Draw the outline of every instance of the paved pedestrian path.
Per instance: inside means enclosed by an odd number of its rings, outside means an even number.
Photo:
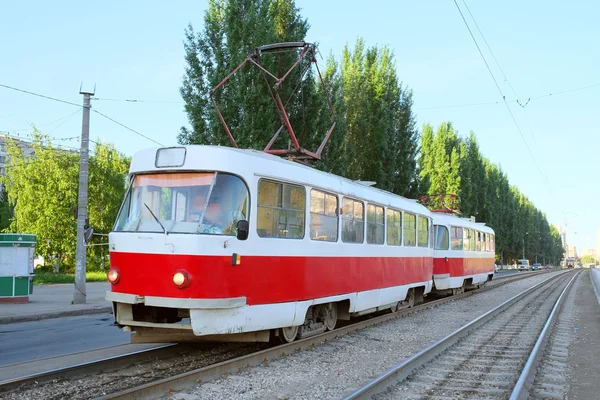
[[[600,274],[594,269],[582,272],[581,283],[576,298],[573,326],[573,336],[570,343],[568,360],[569,368],[569,392],[567,398],[575,400],[582,400],[597,399],[600,392],[600,364],[597,360],[600,360],[600,308],[596,296],[593,283],[600,289]]]
[[[29,297],[29,303],[6,303],[0,304],[0,324],[32,321],[66,316],[85,315],[95,313],[108,313],[112,312],[111,303],[105,300],[105,294],[110,288],[109,282],[92,282],[86,284],[87,299],[85,304],[72,304],[74,288],[74,284],[66,284],[34,285],[33,292]]]

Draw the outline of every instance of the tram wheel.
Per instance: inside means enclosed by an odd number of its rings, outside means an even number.
[[[289,343],[293,342],[296,338],[298,334],[299,330],[299,326],[291,326],[293,327],[280,328],[278,337],[282,343]]]
[[[410,288],[407,295],[407,303],[409,308],[411,308],[415,306],[415,290],[414,288]]]
[[[461,287],[455,288],[452,289],[452,295],[456,295],[461,294],[465,292],[465,285],[463,281],[463,285]]]
[[[337,323],[338,315],[338,310],[337,303],[328,303],[323,310],[324,315],[323,322],[326,328],[326,329],[330,331],[334,329]]]

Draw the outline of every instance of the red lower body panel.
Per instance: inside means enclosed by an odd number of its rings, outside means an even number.
[[[484,273],[494,273],[494,258],[448,258],[448,261],[444,258],[434,258],[434,266],[433,271],[434,275],[445,274],[450,274],[450,277],[466,276]]]
[[[118,268],[120,275],[118,283],[112,285],[112,291],[147,296],[157,296],[183,298],[228,298],[245,296],[249,305],[263,304],[312,299],[354,292],[378,289],[432,280],[433,263],[430,257],[290,257],[242,256],[240,265],[232,266],[231,256],[208,256],[111,252],[111,266]],[[190,277],[190,284],[184,289],[179,289],[173,284],[172,277],[179,270],[185,270]]]

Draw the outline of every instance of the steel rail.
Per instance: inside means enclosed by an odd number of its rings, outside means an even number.
[[[536,375],[540,360],[548,342],[555,321],[560,309],[564,303],[563,299],[566,298],[568,290],[571,288],[572,283],[579,274],[578,272],[570,280],[556,301],[554,306],[540,334],[528,359],[510,396],[510,400],[526,400],[529,396]]]
[[[173,350],[164,350],[178,345],[176,344],[167,344],[155,348],[142,350],[71,365],[65,367],[53,369],[0,381],[0,393],[6,392],[14,389],[34,382],[39,383],[76,374],[88,374],[97,371],[103,370],[113,365],[120,366],[125,363],[129,363],[141,361],[149,356],[155,358],[164,355],[168,357]],[[427,302],[414,308],[406,310],[402,310],[392,316],[397,317],[401,317],[426,308],[436,306],[452,299],[456,299],[465,297],[501,286],[511,282],[527,278],[535,274],[533,272],[524,274],[509,274],[495,278],[492,283],[501,281],[501,283],[487,286],[461,294]],[[554,271],[544,271],[543,273],[556,272]],[[389,317],[389,315],[385,315],[382,317]]]
[[[170,391],[183,389],[196,384],[206,382],[228,373],[234,373],[240,369],[258,365],[289,355],[297,351],[309,349],[319,344],[371,326],[406,316],[415,313],[452,301],[466,297],[502,286],[512,282],[556,271],[545,271],[541,273],[517,274],[497,278],[498,284],[486,286],[460,294],[435,300],[410,308],[358,322],[327,332],[290,343],[263,350],[222,362],[151,382],[132,388],[102,396],[97,400],[120,399],[150,399],[163,396]],[[564,272],[556,275],[561,276]]]
[[[427,363],[468,335],[473,331],[492,319],[527,295],[553,280],[563,276],[565,274],[557,274],[546,279],[507,300],[498,306],[463,326],[449,335],[427,347],[409,358],[398,364],[378,377],[343,398],[345,400],[351,400],[369,398],[385,390],[392,385],[401,382],[414,371]]]
[[[0,381],[0,393],[8,391],[29,383],[35,382],[38,383],[65,376],[70,373],[88,373],[103,369],[112,364],[121,364],[125,363],[130,364],[141,359],[145,359],[149,356],[153,358],[164,352],[166,354],[174,352],[172,348],[179,345],[174,343],[170,343],[148,349],[144,349],[90,361],[80,363],[61,368],[58,368]]]

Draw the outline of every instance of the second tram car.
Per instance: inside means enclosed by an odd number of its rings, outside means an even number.
[[[495,272],[494,264],[495,260],[495,234],[491,228],[482,223],[474,222],[469,219],[441,213],[433,213],[434,229],[435,235],[433,276],[434,290],[439,293],[446,293],[459,294],[470,288],[477,287],[492,279]]]
[[[135,333],[132,342],[179,342],[191,340],[266,341],[275,338],[287,342],[335,328],[338,320],[381,310],[413,306],[432,290],[434,279],[432,213],[418,202],[258,151],[209,146],[185,146],[149,149],[133,155],[130,170],[130,184],[113,231],[109,234],[111,268],[107,274],[112,287],[105,298],[112,302],[116,324]],[[469,260],[480,251],[464,252],[462,274],[468,273],[477,284],[485,272]],[[489,228],[477,230],[489,235]]]

